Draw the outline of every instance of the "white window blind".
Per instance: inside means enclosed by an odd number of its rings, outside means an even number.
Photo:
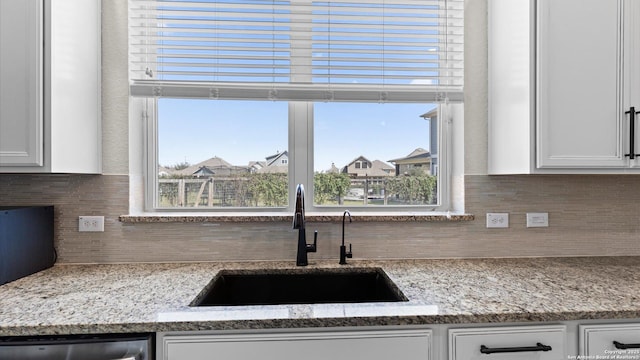
[[[131,94],[136,96],[323,101],[430,102],[447,98],[453,101],[462,100],[463,76],[463,0],[333,0],[329,1],[297,0],[284,1],[276,0],[130,0],[130,52]]]

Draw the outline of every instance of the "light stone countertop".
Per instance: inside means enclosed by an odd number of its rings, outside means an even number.
[[[155,213],[151,215],[120,215],[119,221],[125,223],[222,223],[228,222],[233,223],[258,222],[281,222],[290,223],[292,219],[291,214],[273,213],[267,213],[248,215],[241,213],[227,213],[223,215],[183,214],[171,214],[159,215]],[[382,222],[386,221],[397,222],[456,222],[473,221],[476,217],[472,214],[452,214],[408,213],[403,215],[393,214],[395,215],[360,212],[358,214],[358,222]],[[336,214],[313,214],[307,213],[304,219],[308,222],[341,222],[344,215],[340,212]]]
[[[480,323],[640,318],[640,257],[598,257],[594,258],[547,258],[440,260],[350,261],[350,267],[381,267],[410,301],[397,303],[329,304],[225,307],[189,307],[190,303],[221,269],[299,269],[291,262],[178,263],[158,264],[87,265],[60,265],[22,279],[0,286],[0,336],[88,333],[137,332],[354,326],[463,323]],[[310,261],[308,268],[340,268],[336,261]]]

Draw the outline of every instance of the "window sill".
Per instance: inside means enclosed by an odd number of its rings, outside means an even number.
[[[227,214],[223,215],[161,214],[123,215],[119,217],[119,221],[123,223],[214,223],[227,222],[232,223],[255,222],[292,222],[292,215],[274,214],[261,214]],[[476,220],[474,214],[448,214],[444,213],[436,214],[413,213],[380,214],[364,213],[352,213],[354,221],[363,222],[463,222]],[[323,214],[311,214],[307,213],[305,217],[307,222],[337,222],[342,221],[342,213],[338,214],[333,213]]]

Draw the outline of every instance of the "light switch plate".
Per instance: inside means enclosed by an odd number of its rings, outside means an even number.
[[[549,226],[548,219],[548,213],[544,212],[545,213],[527,213],[526,216],[526,223],[528,228],[537,227],[547,227]]]
[[[487,221],[486,223],[486,227],[489,228],[508,228],[509,226],[509,213],[487,213],[486,216]]]

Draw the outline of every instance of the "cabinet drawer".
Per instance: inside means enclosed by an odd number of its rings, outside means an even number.
[[[622,357],[633,354],[634,358],[640,358],[640,324],[635,323],[631,324],[590,325],[579,325],[579,338],[580,354],[591,357],[602,356],[602,358],[614,358],[618,355]],[[618,347],[613,343],[618,342]]]
[[[449,360],[474,360],[478,359],[487,360],[516,360],[520,359],[553,360],[567,359],[566,342],[566,325],[554,325],[552,326],[534,326],[500,327],[449,329]]]
[[[274,333],[227,335],[167,335],[162,338],[159,351],[159,359],[170,360],[210,360],[215,353],[215,360],[247,360],[251,359],[306,360],[331,360],[349,359],[386,360],[398,358],[401,353],[402,360],[430,360],[432,334],[431,330],[421,329],[422,330],[358,331],[299,333]]]

